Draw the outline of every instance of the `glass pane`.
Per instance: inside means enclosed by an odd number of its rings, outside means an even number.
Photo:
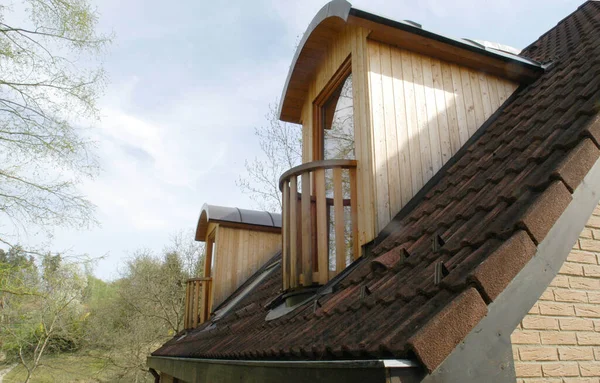
[[[354,132],[353,109],[352,86],[352,74],[350,74],[343,83],[332,95],[329,99],[323,106],[323,111],[322,115],[324,119],[322,125],[324,128],[324,143],[323,147],[324,151],[323,156],[324,159],[355,159],[354,146]]]

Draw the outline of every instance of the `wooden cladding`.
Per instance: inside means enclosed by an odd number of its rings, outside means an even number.
[[[212,260],[214,264],[211,275],[214,281],[213,304],[215,308],[220,304],[271,258],[281,247],[281,234],[227,226],[221,222],[216,229],[215,253]]]
[[[369,74],[369,83],[373,145],[372,153],[374,168],[377,223],[377,231],[382,230],[391,219],[422,187],[465,143],[515,90],[519,84],[501,78],[378,42],[368,40]]]
[[[185,307],[184,316],[184,329],[192,329],[205,322],[209,318],[210,312],[210,302],[212,283],[212,278],[195,278],[187,280],[186,285]]]
[[[283,290],[316,284],[322,285],[327,283],[331,277],[342,271],[348,263],[360,256],[358,237],[357,193],[356,182],[356,160],[326,160],[307,163],[291,169],[282,175],[280,182],[283,205]],[[333,192],[333,198],[327,198],[328,189]],[[325,177],[328,170],[332,172],[332,178]],[[350,215],[345,214],[345,207],[349,207]],[[350,249],[350,257],[346,256]],[[333,213],[334,220],[330,219]]]

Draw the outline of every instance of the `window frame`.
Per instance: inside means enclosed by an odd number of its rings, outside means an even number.
[[[323,123],[325,114],[324,107],[334,93],[344,82],[352,72],[351,56],[349,55],[334,74],[318,95],[313,102],[313,119],[312,124],[313,128],[312,135],[312,161],[319,161],[324,159],[324,131],[325,127]]]

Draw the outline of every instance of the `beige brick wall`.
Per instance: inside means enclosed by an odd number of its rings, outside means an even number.
[[[513,352],[518,383],[537,383],[541,382],[558,383],[600,383],[600,204],[594,211],[567,259],[555,279],[512,334]]]

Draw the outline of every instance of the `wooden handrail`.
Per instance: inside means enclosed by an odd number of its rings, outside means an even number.
[[[190,278],[186,281],[188,282],[197,281],[212,281],[212,278],[210,277],[198,277],[194,278]]]
[[[279,187],[280,191],[283,191],[283,186],[284,182],[293,176],[298,176],[304,173],[312,172],[318,169],[331,169],[338,168],[347,169],[356,168],[357,164],[357,160],[349,160],[335,159],[333,160],[324,160],[316,161],[305,163],[290,169],[284,173],[282,175],[279,180]]]
[[[347,240],[352,239],[352,259],[359,257],[358,242],[358,227],[356,175],[357,160],[324,160],[306,163],[288,170],[280,177],[279,186],[282,192],[283,211],[282,218],[283,253],[283,290],[316,284],[325,284],[334,275],[346,268],[348,244]],[[333,169],[333,178],[326,181],[326,169]],[[345,218],[344,208],[350,206],[350,221]],[[335,270],[329,270],[333,255],[335,254]],[[328,187],[332,187],[333,198],[326,197]],[[335,238],[335,244],[330,244],[331,238]],[[345,193],[350,194],[350,198],[344,198]],[[332,209],[335,217],[333,222],[331,214]],[[349,224],[350,232],[346,233]]]

